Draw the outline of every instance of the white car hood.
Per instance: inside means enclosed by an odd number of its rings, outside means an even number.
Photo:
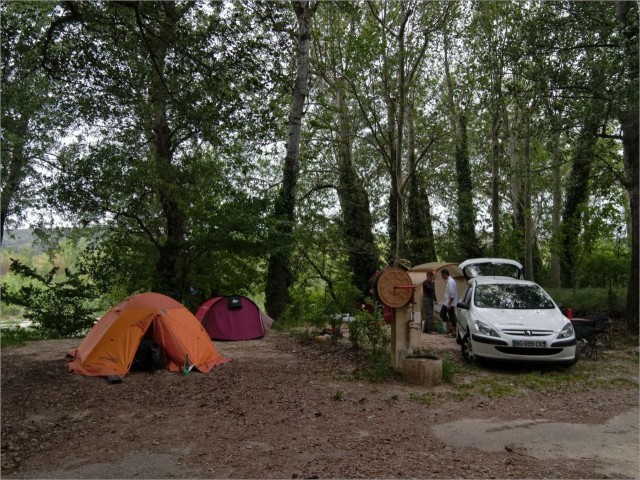
[[[491,309],[480,309],[476,310],[478,320],[489,324],[497,330],[519,328],[535,330],[547,330],[560,331],[569,320],[557,309],[519,310]]]

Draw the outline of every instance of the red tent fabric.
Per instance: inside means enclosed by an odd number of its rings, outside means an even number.
[[[273,322],[252,300],[243,296],[233,295],[224,297],[215,297],[204,302],[198,309],[195,315],[209,335],[212,340],[229,340],[234,341],[258,339],[263,337],[271,326]]]

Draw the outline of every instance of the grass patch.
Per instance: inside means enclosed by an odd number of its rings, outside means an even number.
[[[442,377],[444,382],[448,384],[453,384],[454,374],[459,371],[457,364],[453,359],[451,353],[445,352],[442,358]]]
[[[354,370],[354,378],[357,380],[364,380],[373,383],[382,383],[396,379],[400,376],[392,367],[391,363],[390,352],[381,350],[372,352],[365,363]]]
[[[430,406],[441,396],[432,392],[427,392],[421,395],[411,394],[409,396],[409,400],[420,404],[426,406]]]
[[[473,379],[463,384],[450,383],[454,390],[449,394],[457,400],[464,400],[479,395],[498,398],[523,395],[526,391],[557,393],[569,391],[584,392],[596,388],[612,389],[617,388],[638,388],[637,367],[637,357],[632,360],[621,351],[612,351],[604,354],[596,361],[583,359],[571,368],[551,366],[523,366],[517,367],[498,364],[480,367],[453,361],[453,368],[457,375],[468,377],[473,374]]]

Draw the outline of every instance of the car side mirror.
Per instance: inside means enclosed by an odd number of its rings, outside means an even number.
[[[463,302],[458,302],[456,306],[459,308],[464,309],[468,309],[469,307]]]

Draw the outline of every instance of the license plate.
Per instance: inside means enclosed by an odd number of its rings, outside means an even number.
[[[513,340],[513,347],[546,348],[546,341],[530,340]]]

